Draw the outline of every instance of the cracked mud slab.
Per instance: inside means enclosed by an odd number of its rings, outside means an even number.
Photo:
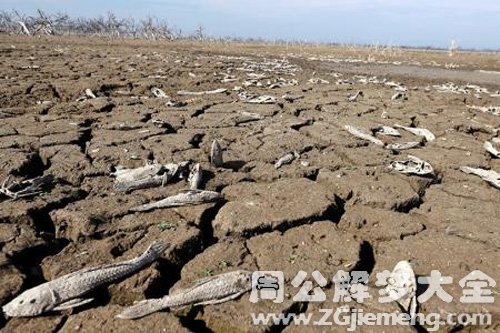
[[[334,201],[333,193],[329,193],[313,182],[305,179],[285,180],[268,184],[242,183],[226,187],[223,192],[225,199],[229,201],[221,209],[215,218],[213,224],[215,234],[219,237],[230,235],[242,235],[249,234],[306,223],[306,222],[320,219],[326,215],[334,215],[337,209],[332,201]]]

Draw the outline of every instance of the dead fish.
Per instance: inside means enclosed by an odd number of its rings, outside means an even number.
[[[434,134],[430,131],[428,129],[422,128],[418,128],[408,127],[397,124],[395,124],[394,127],[403,129],[413,134],[418,136],[423,137],[429,142],[434,141],[436,138]]]
[[[195,190],[189,190],[166,198],[162,200],[130,208],[130,212],[138,212],[147,211],[159,208],[179,207],[180,206],[195,205],[212,202],[222,199],[222,194],[218,192],[211,191]]]
[[[188,161],[177,163],[168,163],[163,165],[158,163],[156,163],[133,169],[119,169],[114,173],[111,174],[116,176],[114,187],[115,190],[123,192],[128,192],[136,190],[159,186],[163,186],[175,178],[182,179],[187,171],[187,168],[190,162]]]
[[[215,167],[222,167],[223,165],[223,152],[218,140],[214,140],[212,143],[210,155],[210,160],[211,164]]]
[[[296,100],[304,98],[304,95],[298,95],[286,94],[282,96],[282,100],[283,99],[286,101],[291,103],[295,101]]]
[[[355,94],[349,97],[348,96],[348,101],[351,102],[357,101],[358,98],[362,96],[363,96],[363,92],[361,91],[357,91]]]
[[[404,92],[398,91],[398,92],[394,94],[391,98],[391,100],[395,101],[396,100],[406,100],[408,99],[406,94]]]
[[[237,298],[252,289],[252,272],[241,270],[231,272],[225,273],[203,279],[190,288],[177,291],[171,295],[168,295],[158,299],[146,299],[126,309],[116,317],[122,319],[137,319],[167,308],[179,308],[191,305],[211,305],[226,302]]]
[[[92,298],[86,300],[80,297],[103,285],[108,284],[131,274],[141,269],[148,264],[158,259],[169,245],[155,241],[142,255],[128,261],[83,269],[73,273],[68,274],[37,286],[24,292],[2,307],[3,312],[10,317],[30,317],[39,315],[53,310],[58,311],[77,307],[90,302]]]
[[[397,142],[399,143],[394,143],[386,144],[384,148],[390,150],[398,151],[410,149],[417,148],[421,146],[421,142]]]
[[[188,181],[190,185],[190,190],[198,190],[201,185],[202,179],[203,181],[203,175],[202,177],[203,172],[201,168],[200,163],[196,163],[192,168],[190,173],[188,177]]]
[[[383,125],[379,125],[379,126],[372,128],[372,132],[377,134],[384,135],[400,137],[401,135],[399,131],[392,127]]]
[[[300,158],[300,154],[296,152],[295,152],[288,153],[279,159],[275,164],[275,168],[277,169],[284,165],[292,163],[293,160]]]
[[[178,91],[177,94],[181,96],[185,96],[194,95],[194,96],[207,95],[214,94],[223,93],[227,91],[228,90],[224,88],[220,88],[218,89],[206,91],[193,92],[189,91]]]
[[[345,125],[344,127],[348,132],[357,137],[363,140],[369,141],[375,144],[380,146],[384,146],[384,143],[370,134],[359,128],[349,125]]]
[[[54,179],[53,175],[50,174],[46,175],[24,180],[20,182],[14,181],[10,182],[10,175],[5,179],[0,186],[0,193],[11,198],[13,200],[37,195],[43,193],[43,188],[48,186],[52,183]]]
[[[237,125],[254,121],[256,121],[264,119],[265,117],[257,113],[249,112],[245,111],[241,111],[234,119],[234,123]]]
[[[407,261],[401,261],[396,264],[388,280],[388,284],[384,290],[389,297],[397,302],[402,308],[402,309],[412,317],[416,315],[418,306],[416,294],[417,290],[417,283],[415,275],[410,263]]]
[[[484,144],[484,147],[486,151],[490,153],[493,157],[500,158],[500,151],[494,147],[492,143],[488,141],[487,140]]]
[[[164,168],[163,164],[155,163],[151,163],[153,164],[148,164],[142,167],[131,169],[120,167],[120,166],[116,168],[116,171],[111,173],[112,176],[115,176],[117,182],[121,182],[132,181],[143,179],[149,177],[160,174],[160,173]]]
[[[93,99],[97,98],[94,93],[93,93],[91,89],[87,88],[85,91],[86,98],[87,97]]]
[[[170,97],[162,90],[156,87],[152,87],[154,88],[151,88],[151,92],[154,96],[158,98],[162,98],[169,99]]]
[[[245,103],[256,104],[269,104],[276,103],[277,101],[276,97],[268,95],[249,95],[245,92],[241,92],[238,96],[239,96],[239,99]]]
[[[168,107],[183,107],[187,105],[188,103],[184,101],[178,101],[170,100],[165,103],[165,105]]]
[[[308,80],[308,83],[311,84],[329,84],[329,81],[319,78],[312,78]]]
[[[475,175],[478,176],[488,183],[494,187],[498,189],[500,189],[500,173],[498,173],[492,170],[487,170],[479,168],[475,168],[464,166],[463,166],[459,168],[462,172]]]
[[[406,174],[411,174],[421,176],[429,176],[434,175],[434,171],[431,165],[427,162],[417,157],[411,155],[407,155],[408,160],[400,161],[395,161],[391,162],[389,168],[395,171]]]

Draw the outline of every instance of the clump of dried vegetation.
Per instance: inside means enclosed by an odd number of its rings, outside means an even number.
[[[0,11],[0,32],[14,34],[19,34],[33,36],[41,35],[92,36],[119,38],[141,38],[153,40],[167,40],[177,38],[181,36],[181,32],[173,29],[166,21],[151,17],[144,19],[138,20],[131,18],[119,18],[114,14],[109,11],[106,15],[95,18],[75,18],[63,13],[50,14],[38,9],[36,14],[30,15],[21,13],[16,10],[8,11]],[[190,38],[203,38],[203,30],[200,26]]]

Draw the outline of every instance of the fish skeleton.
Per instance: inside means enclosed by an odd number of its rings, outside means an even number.
[[[231,272],[224,273],[201,280],[191,288],[180,290],[171,295],[168,295],[158,299],[146,299],[126,309],[116,317],[122,319],[134,319],[142,317],[167,308],[177,307],[182,307],[190,305],[205,305],[222,303],[237,298],[252,288],[252,284],[251,279],[252,273],[244,270],[239,270]]]
[[[130,260],[118,263],[109,264],[96,267],[83,269],[60,277],[27,290],[2,307],[3,312],[9,317],[31,317],[39,315],[46,312],[63,310],[73,308],[88,303],[93,300],[92,298],[84,299],[80,297],[96,288],[112,282],[135,272],[159,258],[163,253],[168,245],[160,242],[153,242],[143,254]]]

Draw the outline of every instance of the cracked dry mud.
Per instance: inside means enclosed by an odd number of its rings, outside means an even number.
[[[55,185],[40,196],[13,201],[0,198],[0,304],[5,304],[24,290],[76,270],[136,256],[155,239],[171,244],[161,259],[135,275],[94,292],[95,302],[68,312],[52,313],[36,318],[0,318],[1,331],[92,332],[100,330],[114,332],[316,332],[326,328],[267,325],[254,327],[249,313],[317,313],[320,308],[336,308],[342,304],[332,303],[334,287],[331,280],[338,270],[367,270],[370,274],[368,285],[373,299],[348,305],[373,312],[399,312],[395,303],[379,304],[375,273],[392,269],[399,260],[412,260],[416,276],[427,276],[434,268],[453,278],[453,284],[444,287],[455,299],[448,304],[435,297],[420,306],[423,313],[492,312],[494,325],[473,327],[473,331],[495,331],[499,322],[498,286],[495,290],[496,303],[483,306],[459,303],[461,292],[458,281],[476,268],[499,280],[500,192],[480,179],[458,171],[461,165],[500,170],[500,162],[483,150],[483,143],[499,135],[500,117],[469,109],[466,105],[499,106],[500,74],[476,71],[480,69],[500,71],[499,54],[459,54],[450,59],[445,53],[405,51],[396,55],[375,54],[381,62],[351,60],[369,58],[366,50],[354,51],[341,48],[311,48],[186,42],[155,43],[63,38],[39,39],[0,36],[0,122],[0,181],[9,175],[18,180],[50,173],[56,177]],[[284,271],[288,291],[282,305],[267,301],[251,304],[248,294],[227,303],[161,312],[132,322],[113,318],[127,305],[192,285],[197,279],[237,269]],[[204,171],[203,189],[222,192],[225,199],[217,203],[130,213],[129,208],[175,194],[189,187],[185,179],[160,187],[124,193],[114,191],[110,172],[119,165],[132,169],[154,159],[161,163],[199,161]],[[380,125],[398,124],[427,128],[438,138],[399,154],[353,137],[343,127],[347,124],[368,130]],[[292,302],[297,289],[289,283],[299,271],[320,271],[330,282],[323,288],[328,298],[324,304]],[[407,153],[428,161],[436,171],[435,179],[397,174],[387,169],[391,161],[404,158]],[[457,85],[475,84],[488,89],[491,93],[440,93],[432,86],[453,80]],[[233,87],[239,86],[248,92],[277,97],[278,103],[261,105],[242,103]],[[224,166],[214,169],[208,159],[213,139],[219,140],[224,151]],[[407,88],[407,100],[391,101],[394,89],[381,80],[394,81]],[[154,97],[150,89],[160,88],[173,100],[188,103],[179,107],[166,106],[167,99]],[[228,92],[195,96],[178,96],[177,91],[206,91],[226,87]],[[376,136],[385,143],[421,140],[404,130],[401,138]],[[407,327],[360,327],[367,332],[410,331]],[[282,156],[295,152],[301,156],[277,169],[274,165]],[[298,80],[298,85],[268,89],[279,78]],[[310,78],[322,78],[330,83],[308,84]],[[265,78],[251,81],[248,73],[264,74]],[[444,69],[446,62],[455,62],[461,69]],[[89,87],[97,99],[82,98]],[[347,98],[358,91],[364,92],[355,102]],[[294,100],[280,98],[285,94],[304,97]],[[379,83],[363,83],[376,74]],[[237,81],[220,81],[230,73]],[[443,326],[442,331],[457,330],[461,327]]]

